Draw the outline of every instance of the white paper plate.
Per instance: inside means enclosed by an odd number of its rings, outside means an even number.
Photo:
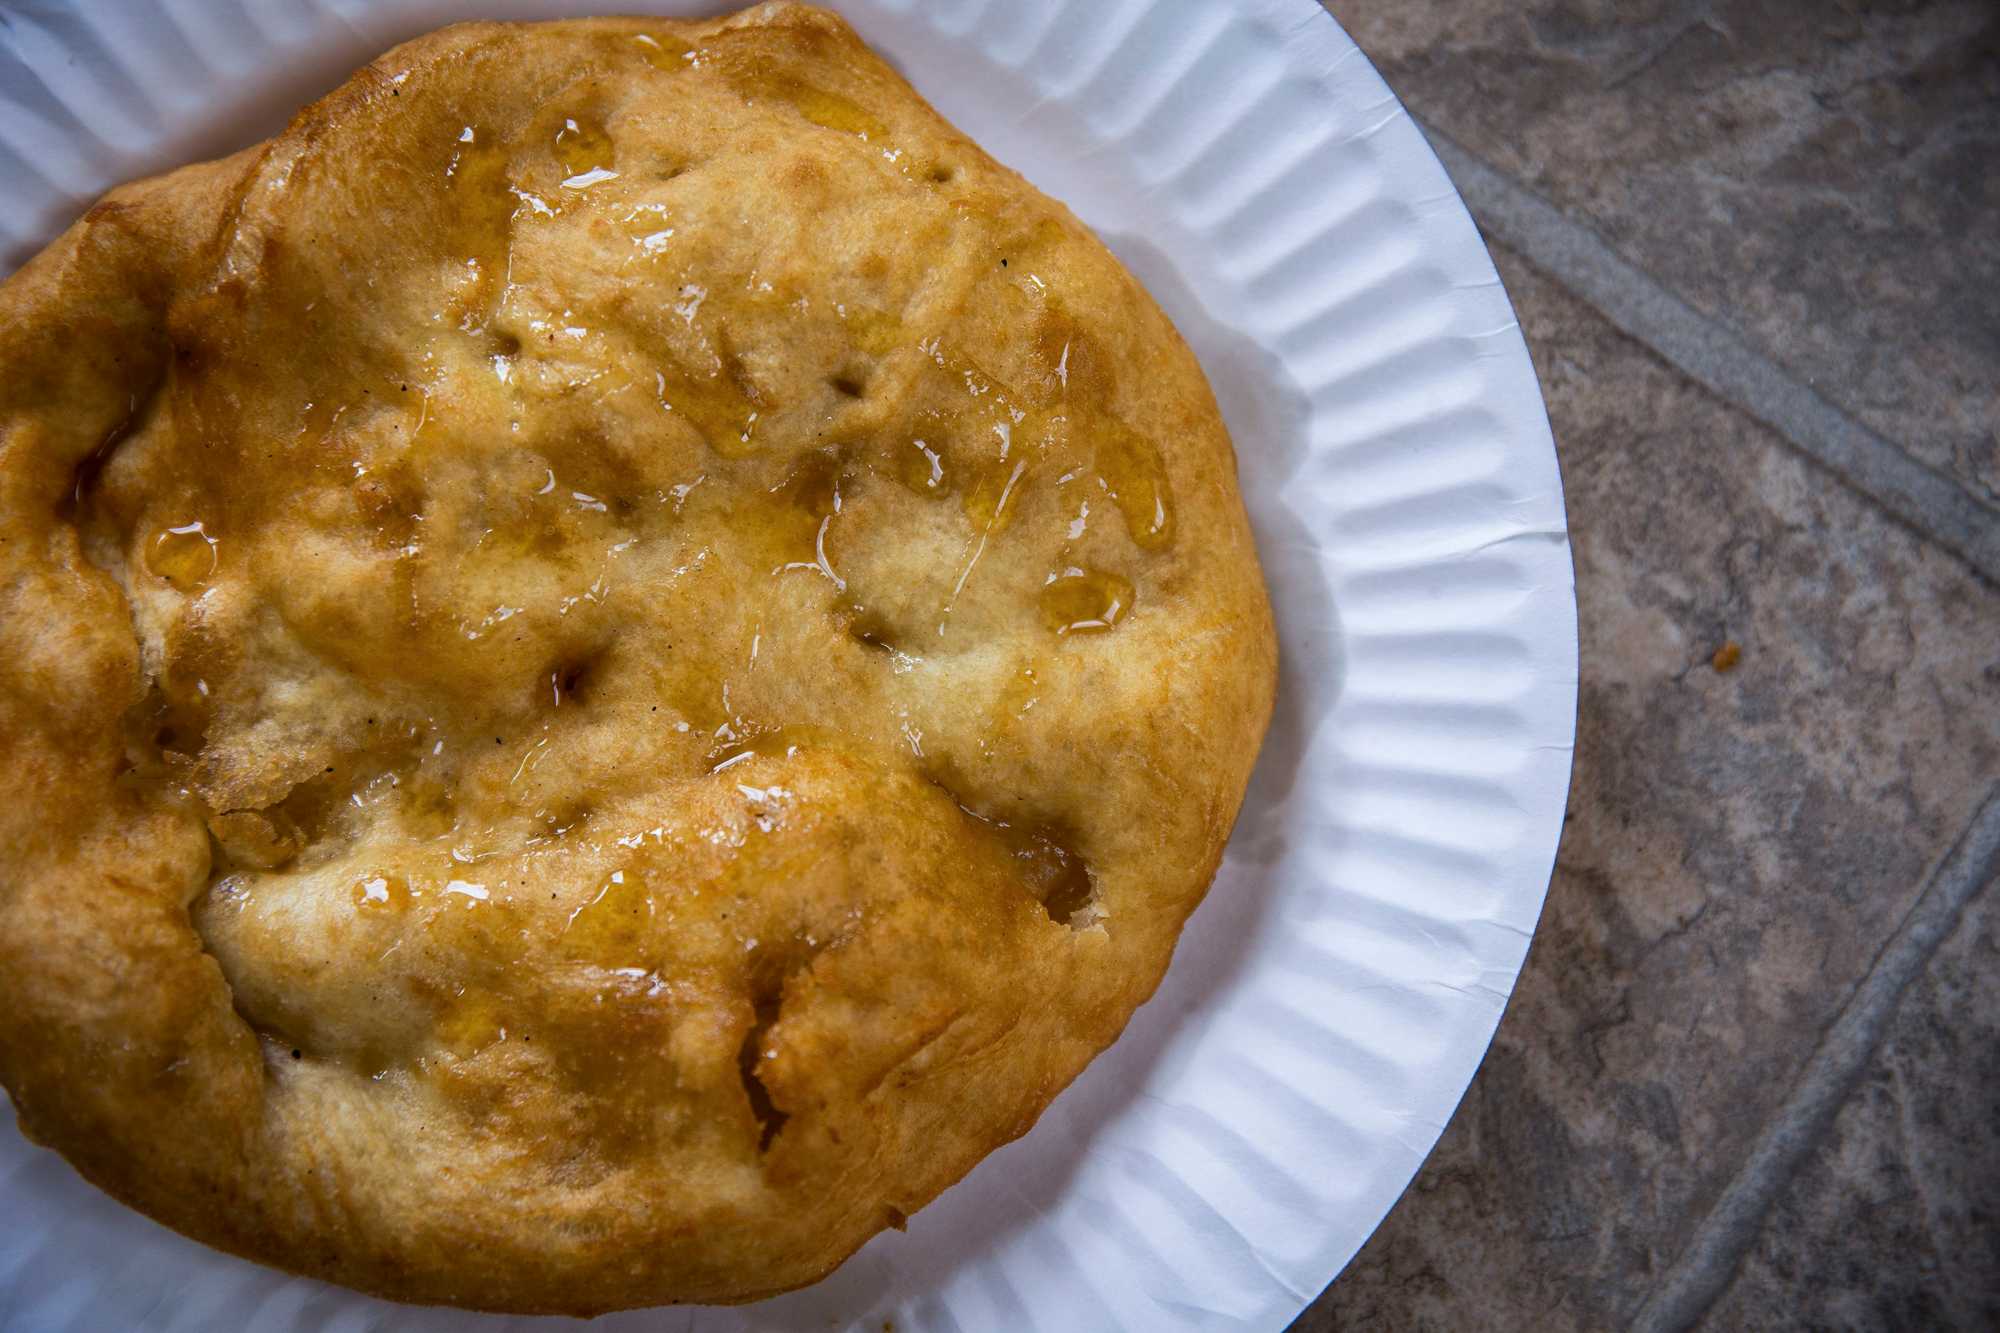
[[[996,1153],[898,1234],[885,1234],[817,1287],[750,1308],[638,1311],[603,1321],[609,1329],[1280,1329],[1341,1269],[1396,1200],[1451,1114],[1490,1040],[1539,913],[1563,816],[1574,727],[1576,644],[1572,575],[1556,459],[1532,368],[1510,307],[1472,223],[1419,132],[1355,47],[1312,0],[849,0],[840,7],[950,119],[1088,220],[1151,289],[1200,355],[1230,424],[1282,631],[1282,687],[1274,725],[1227,859],[1159,994],[1024,1139]],[[252,142],[391,43],[472,12],[445,0],[7,0],[0,19],[0,256],[11,269],[111,183]],[[113,1205],[8,1126],[0,1136],[0,1325],[10,1329],[483,1329],[539,1323],[393,1306],[219,1256]],[[716,4],[486,0],[480,14],[522,18],[605,10],[714,11]]]

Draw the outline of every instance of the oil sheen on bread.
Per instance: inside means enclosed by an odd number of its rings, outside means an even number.
[[[116,190],[0,289],[0,763],[0,1072],[27,1132],[132,1207],[224,1250],[401,1300],[573,1315],[673,1301],[745,1301],[814,1281],[1028,1127],[1151,994],[1218,863],[1271,710],[1276,646],[1227,435],[1196,359],[1149,297],[1080,222],[961,136],[830,13],[778,3],[719,20],[463,24],[395,48],[255,149]]]

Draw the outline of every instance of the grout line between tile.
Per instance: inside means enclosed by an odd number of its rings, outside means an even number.
[[[1841,411],[1722,324],[1705,316],[1614,251],[1599,235],[1425,123],[1419,122],[1481,227],[1590,302],[1603,315],[1705,388],[1747,412],[1921,537],[1954,554],[1990,583],[2000,583],[2000,514],[1949,477],[1920,462]]]
[[[1654,1286],[1630,1327],[1637,1333],[1677,1333],[1694,1325],[1733,1282],[1740,1260],[1756,1240],[1770,1206],[1832,1124],[1836,1114],[1860,1080],[1881,1041],[1907,987],[1925,967],[1957,923],[1965,903],[2000,874],[2000,785],[1996,785],[1919,894],[1827,1031],[1779,1109],[1769,1121],[1742,1166],[1698,1228],[1685,1250]]]

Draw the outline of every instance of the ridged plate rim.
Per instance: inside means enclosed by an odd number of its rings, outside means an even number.
[[[836,6],[981,145],[1078,210],[1147,283],[1202,357],[1230,423],[1282,630],[1279,713],[1229,855],[1159,994],[1024,1139],[997,1152],[899,1234],[881,1236],[825,1283],[756,1307],[633,1311],[597,1325],[619,1329],[1283,1328],[1350,1259],[1407,1186],[1470,1082],[1521,967],[1546,891],[1563,816],[1575,722],[1577,640],[1572,566],[1554,446],[1526,345],[1477,230],[1421,133],[1352,42],[1313,0],[857,0]],[[240,146],[393,42],[472,12],[446,0],[13,0],[0,15],[0,260],[10,270],[112,183]],[[0,1134],[0,1210],[21,1221],[0,1237],[0,1326],[19,1328],[493,1329],[550,1323],[395,1306],[216,1255],[110,1203],[8,1125]],[[599,12],[715,13],[716,4],[492,0],[479,16],[523,18]]]

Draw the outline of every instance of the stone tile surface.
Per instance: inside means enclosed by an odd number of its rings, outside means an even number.
[[[1706,1322],[1715,1329],[1868,1328],[2000,1328],[2000,886],[1988,886],[1905,998],[1868,1078],[1844,1108],[1830,1136],[1778,1199],[1764,1232]]]
[[[1418,116],[1588,223],[1623,254],[1712,318],[1728,323],[1844,409],[1991,503],[2000,500],[2000,147],[2000,7],[1987,0],[1327,0],[1328,5]]]
[[[1694,387],[1544,276],[1502,250],[1496,256],[1538,362],[1563,463],[1576,555],[1582,644],[1579,736],[1568,828],[1538,937],[1488,1061],[1413,1189],[1342,1278],[1302,1317],[1298,1327],[1608,1327],[1630,1317],[1730,1179],[1768,1116],[1919,887],[1928,865],[1954,838],[2000,770],[2000,593],[1807,464],[1758,424]],[[1741,663],[1721,674],[1710,656],[1728,640],[1741,643]],[[1938,1095],[1950,1099],[1957,1074],[1937,1073]]]

